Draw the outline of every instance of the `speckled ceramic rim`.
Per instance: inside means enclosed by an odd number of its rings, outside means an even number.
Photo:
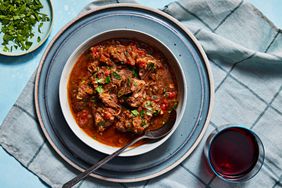
[[[17,53],[16,54],[12,52],[0,52],[0,55],[9,56],[13,57],[25,55],[35,51],[36,50],[42,45],[43,45],[48,38],[51,32],[53,24],[53,18],[54,14],[53,11],[54,13],[53,7],[52,0],[47,0],[50,7],[51,11],[50,26],[44,38],[33,48],[29,50]]]
[[[92,173],[91,175],[92,177],[107,181],[114,182],[126,183],[143,181],[157,177],[171,170],[177,166],[189,156],[194,150],[198,145],[202,139],[205,133],[210,121],[212,109],[214,104],[214,83],[211,70],[208,59],[203,49],[198,41],[191,32],[182,25],[179,21],[167,14],[159,10],[146,7],[141,5],[135,4],[130,4],[124,3],[122,4],[117,4],[104,6],[97,8],[93,11],[89,11],[80,15],[74,19],[62,28],[56,35],[50,43],[47,48],[42,57],[38,70],[36,77],[35,88],[35,103],[36,111],[41,128],[44,134],[51,145],[58,154],[68,163],[80,171],[84,171],[84,169],[80,167],[68,159],[56,146],[52,141],[48,134],[47,130],[45,129],[44,125],[39,106],[38,96],[39,82],[40,76],[44,61],[49,51],[53,44],[62,33],[69,27],[78,20],[96,11],[102,11],[100,10],[110,9],[114,7],[137,8],[153,12],[162,16],[173,22],[178,25],[178,27],[182,29],[188,35],[195,45],[199,51],[204,62],[208,76],[210,97],[209,104],[209,108],[206,119],[205,123],[198,137],[194,143],[191,147],[180,159],[176,161],[170,166],[156,173],[146,176],[139,178],[122,179],[114,178],[110,178],[99,175]]]

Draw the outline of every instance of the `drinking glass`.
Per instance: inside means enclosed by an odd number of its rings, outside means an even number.
[[[255,132],[249,129],[242,125],[226,125],[218,128],[213,131],[209,136],[205,144],[204,153],[207,159],[208,164],[215,175],[225,181],[233,183],[239,183],[244,182],[250,179],[256,175],[260,170],[264,162],[265,154],[264,147],[262,142]],[[228,173],[223,170],[230,168]],[[218,165],[215,159],[217,160],[220,165]],[[234,170],[234,174],[230,173]],[[238,173],[235,173],[236,169]]]

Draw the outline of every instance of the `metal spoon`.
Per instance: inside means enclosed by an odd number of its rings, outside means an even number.
[[[106,163],[112,159],[117,156],[130,146],[143,139],[153,139],[151,140],[159,139],[165,136],[170,133],[174,124],[176,120],[176,111],[174,110],[172,110],[170,114],[169,121],[160,128],[156,130],[148,131],[146,131],[144,135],[140,137],[137,138],[123,147],[118,150],[117,151],[101,160],[97,163],[92,166],[71,180],[67,182],[63,185],[63,188],[68,188],[72,187],[80,181],[85,178],[91,173],[99,168]]]

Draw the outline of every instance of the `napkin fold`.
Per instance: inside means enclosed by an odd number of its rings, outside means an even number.
[[[248,2],[241,0],[181,0],[168,5],[162,10],[180,21],[193,32],[202,45],[208,56],[214,77],[216,100],[210,125],[203,140],[191,156],[172,171],[160,177],[140,183],[124,184],[111,183],[89,178],[81,182],[77,187],[83,188],[88,187],[181,187],[213,187],[217,188],[224,187],[281,187],[282,183],[282,75],[282,31],[277,28],[258,10]],[[20,96],[8,114],[0,128],[0,146],[50,187],[61,187],[63,183],[74,177],[78,172],[60,158],[46,140],[40,129],[34,106],[34,82],[35,74],[33,74]],[[251,180],[245,183],[235,185],[226,183],[212,175],[205,163],[203,155],[203,147],[208,134],[219,126],[230,123],[240,123],[254,130],[261,138],[264,144],[266,153],[265,163],[261,171]],[[87,11],[101,5],[119,2],[130,2],[128,1],[103,1],[99,0],[92,3],[83,10]]]

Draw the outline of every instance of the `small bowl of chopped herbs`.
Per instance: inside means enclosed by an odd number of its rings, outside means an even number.
[[[17,56],[24,55],[31,52],[35,50],[45,42],[48,37],[50,33],[53,19],[53,13],[52,4],[50,0],[0,0],[0,54],[8,56]]]

